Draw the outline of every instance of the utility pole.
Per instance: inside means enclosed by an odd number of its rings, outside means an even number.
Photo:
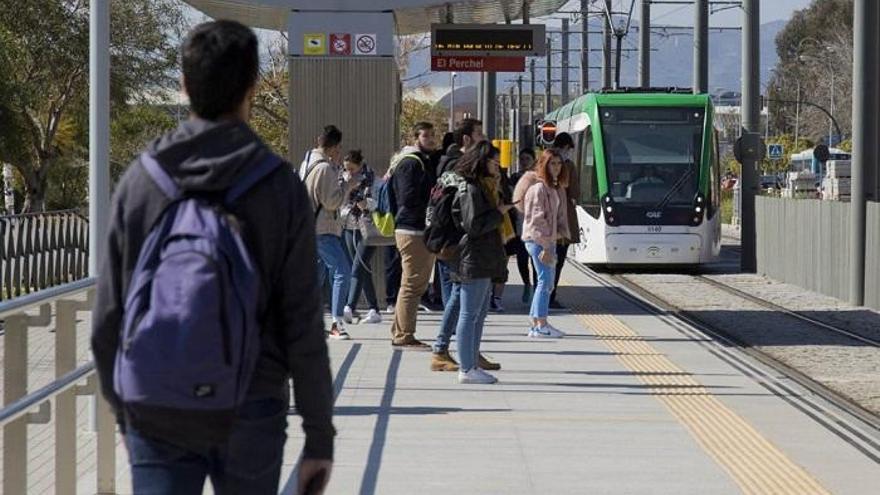
[[[546,72],[545,95],[544,116],[548,115],[552,110],[552,41],[552,37],[547,37],[547,51],[545,67]]]
[[[639,40],[639,84],[642,88],[646,88],[650,87],[650,37],[651,33],[650,26],[650,4],[651,0],[642,0],[640,13]]]
[[[508,97],[509,105],[507,109],[508,117],[508,128],[507,139],[514,141],[516,141],[518,132],[516,128],[518,124],[518,117],[519,113],[516,106],[515,99],[515,88],[511,85],[508,89]]]
[[[569,18],[562,19],[561,60],[561,106],[566,104],[568,102],[570,93],[569,88]]]
[[[521,142],[524,141],[522,136],[523,122],[522,116],[523,100],[523,76],[519,75],[517,79],[516,114],[516,131],[517,141]]]
[[[582,26],[580,54],[580,93],[585,94],[589,89],[589,24],[588,20],[589,14],[589,0],[581,0],[580,5],[580,10]]]
[[[456,72],[451,72],[450,75],[451,88],[450,95],[450,103],[449,124],[448,126],[449,132],[452,132],[455,126],[455,80],[457,76]]]
[[[530,62],[530,82],[529,105],[529,119],[528,123],[531,130],[531,135],[534,135],[534,129],[530,126],[533,126],[536,120],[536,106],[535,102],[536,86],[536,71],[535,67],[536,63],[534,58]]]
[[[708,43],[709,21],[709,0],[695,0],[694,43],[693,90],[694,94],[704,94],[709,92],[708,73]]]
[[[877,113],[880,102],[877,58],[880,54],[880,44],[877,27],[880,15],[876,0],[854,0],[854,47],[852,117],[853,140],[851,180],[851,217],[849,302],[857,306],[864,305],[866,234],[866,190],[870,190],[872,197],[876,191],[878,148],[876,141],[879,130]]]
[[[743,141],[747,143],[756,137],[760,126],[760,39],[760,19],[759,0],[743,0],[742,68],[742,96],[741,111],[743,127]],[[742,196],[741,271],[748,273],[755,273],[757,269],[755,196],[757,188],[757,149],[754,153],[747,153],[742,162]]]
[[[612,85],[611,60],[611,38],[613,26],[611,25],[612,19],[611,20],[612,4],[611,0],[605,0],[605,4],[606,14],[603,18],[603,45],[602,82],[603,88],[610,88]]]
[[[495,137],[496,131],[496,108],[497,80],[496,73],[488,71],[485,75],[483,106],[483,126],[485,135],[491,139]]]

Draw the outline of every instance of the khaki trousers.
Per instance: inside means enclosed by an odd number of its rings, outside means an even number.
[[[435,260],[435,255],[428,250],[421,235],[414,235],[395,233],[396,244],[401,256],[402,271],[401,284],[395,308],[395,317],[392,327],[392,338],[394,343],[403,343],[414,338],[417,322],[417,317],[421,298],[427,288]]]

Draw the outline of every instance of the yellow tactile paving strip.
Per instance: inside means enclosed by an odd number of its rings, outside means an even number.
[[[747,494],[788,494],[797,495],[829,493],[810,474],[794,463],[741,417],[728,408],[700,383],[657,350],[625,324],[597,305],[581,303],[577,308],[579,318],[603,343],[627,369],[634,372],[640,381],[651,388],[652,392],[690,432],[698,442]]]

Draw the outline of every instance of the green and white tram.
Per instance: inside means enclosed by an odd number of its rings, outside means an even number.
[[[570,132],[576,143],[574,160],[579,173],[578,215],[580,226],[580,242],[573,248],[576,261],[593,265],[699,265],[715,261],[720,253],[721,228],[718,135],[713,124],[713,107],[709,95],[697,95],[676,90],[630,90],[587,93],[547,116],[546,120],[556,122],[556,132]]]

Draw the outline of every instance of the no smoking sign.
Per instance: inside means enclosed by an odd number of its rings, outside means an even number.
[[[350,34],[330,34],[330,51],[331,55],[343,56],[346,55],[351,55],[352,51],[351,36]]]
[[[355,34],[355,55],[377,55],[377,34]]]

